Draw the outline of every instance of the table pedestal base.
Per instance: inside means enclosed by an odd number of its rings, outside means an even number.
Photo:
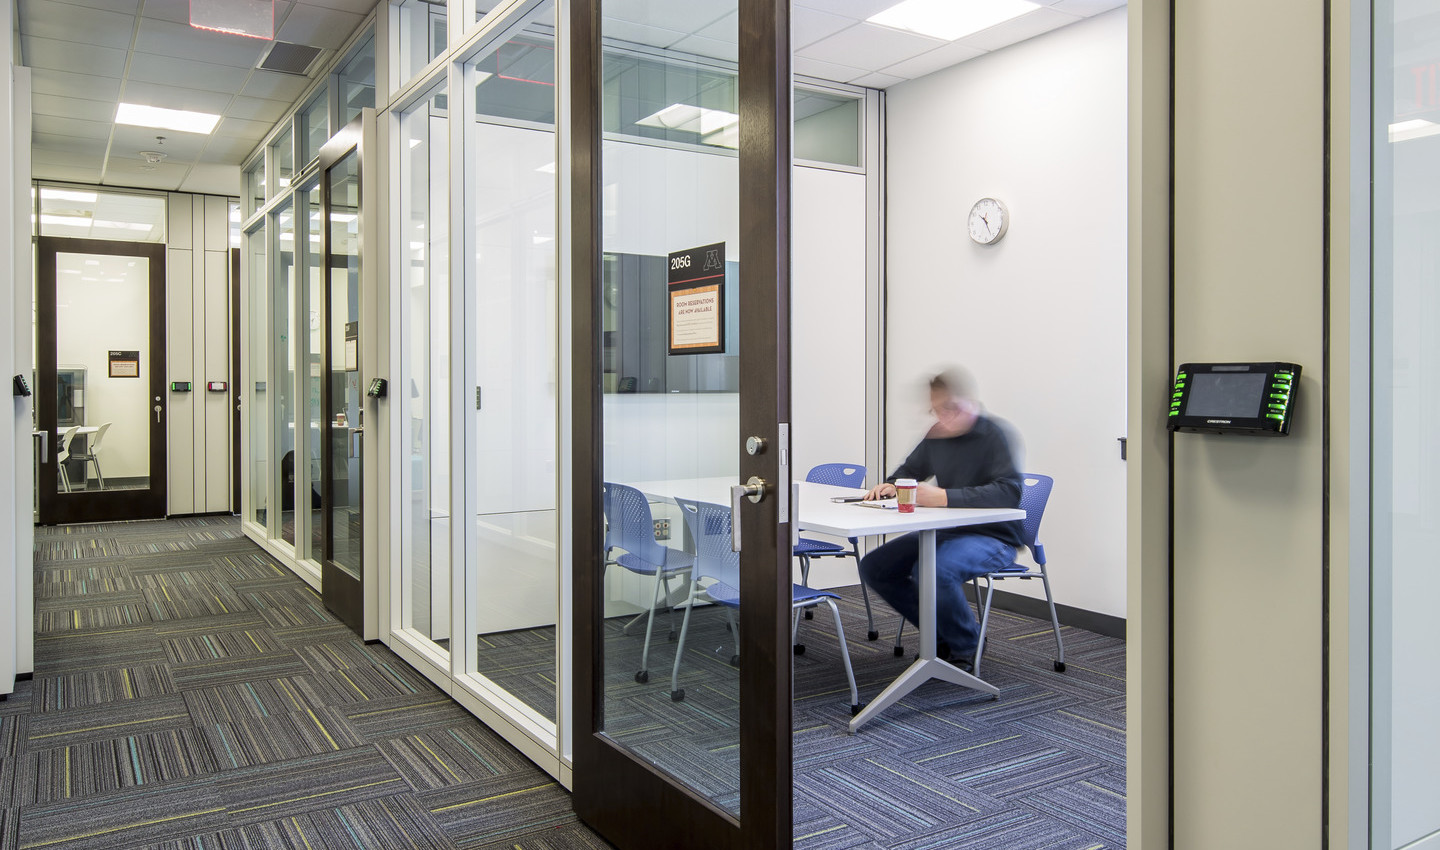
[[[998,688],[938,658],[919,658],[915,662],[861,711],[849,724],[849,731],[853,734],[863,725],[879,713],[908,695],[928,680],[937,679],[997,696],[999,692]]]

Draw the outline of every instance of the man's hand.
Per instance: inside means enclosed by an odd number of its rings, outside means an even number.
[[[867,492],[864,497],[864,501],[871,501],[896,497],[896,487],[892,484],[887,482],[883,482]]]
[[[945,489],[929,484],[922,483],[917,485],[916,500],[917,506],[932,507],[948,507],[948,497]]]

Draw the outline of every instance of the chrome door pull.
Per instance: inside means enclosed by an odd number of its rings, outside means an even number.
[[[751,476],[745,484],[735,484],[731,488],[732,551],[741,552],[740,512],[742,500],[747,497],[753,504],[763,501],[767,488],[766,482],[757,476]]]
[[[350,429],[350,442],[349,440],[350,451],[349,458],[355,458],[360,456],[360,445],[364,431],[363,425]]]
[[[40,448],[41,446],[39,464],[46,464],[48,461],[48,444],[50,435],[48,431],[38,431],[33,435],[40,439]]]
[[[158,425],[161,421],[162,406],[158,404],[153,407],[156,417],[156,422]]]

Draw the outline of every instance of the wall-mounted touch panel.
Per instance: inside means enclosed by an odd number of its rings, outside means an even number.
[[[1253,363],[1183,363],[1177,372],[1168,415],[1168,427],[1171,431],[1217,433],[1244,433],[1274,436],[1288,435],[1301,369],[1298,364],[1282,362],[1257,362]]]

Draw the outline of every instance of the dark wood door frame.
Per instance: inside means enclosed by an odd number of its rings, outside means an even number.
[[[41,236],[37,241],[37,361],[36,388],[37,421],[39,429],[50,434],[50,450],[39,474],[39,515],[41,524],[163,518],[168,508],[167,436],[168,394],[164,391],[167,372],[166,325],[166,246],[161,243],[139,243]],[[91,254],[145,258],[149,265],[148,341],[149,375],[146,408],[159,404],[162,408],[158,424],[149,419],[150,483],[149,489],[60,493],[58,467],[58,393],[56,377],[58,366],[57,256],[62,253]]]
[[[242,473],[241,450],[241,409],[242,399],[241,368],[240,248],[230,248],[230,297],[231,353],[230,398],[232,417],[231,439],[232,469],[231,513],[239,515],[242,511],[241,477]]]
[[[332,205],[329,171],[350,155],[355,154],[358,176],[365,153],[362,149],[363,119],[362,115],[353,120],[321,148],[318,171],[321,194],[321,243],[323,275],[320,288],[319,322],[322,330],[321,359],[321,496],[322,510],[321,595],[326,607],[361,637],[365,635],[365,599],[362,568],[360,577],[353,576],[334,561],[334,422],[330,415],[333,408],[332,366],[335,353],[332,349],[332,332],[331,276],[336,262],[331,239],[330,212]],[[356,216],[360,212],[365,185],[361,184],[357,193]],[[359,508],[364,523],[363,485]],[[363,335],[358,344],[364,346]]]
[[[748,545],[742,554],[740,623],[741,755],[740,820],[684,789],[656,767],[617,747],[601,734],[604,692],[603,649],[602,377],[601,96],[600,0],[574,0],[570,6],[572,213],[573,416],[574,640],[574,805],[579,817],[621,848],[673,847],[760,850],[792,846],[792,793],[790,599],[791,564],[788,524],[779,524],[778,499],[772,496],[742,512],[742,534]],[[789,194],[791,161],[789,4],[772,0],[740,0],[740,216],[745,259],[740,265],[740,435],[760,435],[785,453],[777,425],[789,421]],[[742,481],[753,475],[777,483],[780,450],[748,456],[735,446]]]

